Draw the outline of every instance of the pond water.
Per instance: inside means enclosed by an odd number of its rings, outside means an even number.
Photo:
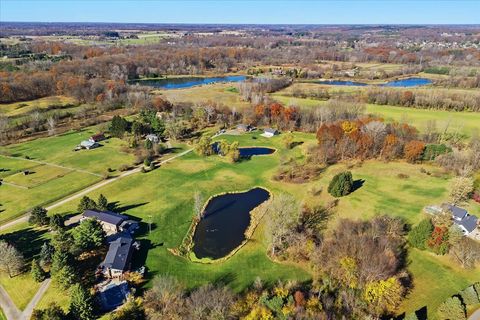
[[[264,147],[241,147],[243,148],[239,148],[240,156],[240,157],[244,158],[248,158],[252,156],[259,155],[269,155],[274,153],[275,149]]]
[[[410,78],[398,80],[391,81],[378,86],[391,87],[414,87],[427,85],[432,83],[431,79],[421,78]],[[352,81],[332,80],[327,80],[323,81],[319,81],[314,83],[330,85],[349,86],[366,86],[369,84],[365,83]]]
[[[142,80],[132,82],[134,83],[138,83],[142,85],[152,86],[152,87],[164,89],[176,89],[187,88],[195,86],[214,83],[221,82],[240,82],[245,80],[247,76],[238,75],[236,76],[212,77],[190,77],[168,78],[162,79]]]
[[[245,233],[250,223],[250,211],[264,202],[269,199],[270,195],[268,191],[262,188],[255,188],[245,192],[220,195],[213,198],[209,201],[206,207],[204,216],[199,222],[196,227],[193,238],[194,245],[193,251],[197,258],[207,258],[216,259],[221,258],[227,255],[241,244],[245,239]]]

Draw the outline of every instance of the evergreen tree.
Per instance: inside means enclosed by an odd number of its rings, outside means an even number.
[[[32,313],[30,320],[64,320],[66,319],[66,315],[62,308],[60,307],[55,303],[51,303],[47,308],[43,309],[35,309]]]
[[[46,274],[44,270],[41,268],[39,263],[37,259],[33,259],[32,261],[31,268],[31,274],[33,279],[37,282],[41,282],[46,279]]]
[[[51,264],[52,262],[53,255],[55,251],[52,245],[51,246],[48,242],[44,242],[41,248],[40,255],[39,253],[40,259],[40,265],[44,267],[45,266]]]
[[[32,224],[39,226],[44,226],[49,224],[49,219],[47,215],[47,211],[46,209],[39,206],[37,206],[32,209],[29,219],[29,223]]]
[[[50,271],[52,275],[53,275],[59,272],[64,267],[70,264],[73,259],[71,255],[67,252],[64,252],[57,250],[53,253],[52,260]]]
[[[72,248],[73,244],[73,239],[71,234],[64,229],[60,229],[55,233],[53,235],[52,240],[52,244],[55,249],[56,253],[57,251],[64,252],[70,252]]]
[[[112,136],[119,138],[123,138],[124,134],[129,130],[130,123],[125,119],[117,115],[115,115],[112,120],[109,130]]]
[[[86,210],[95,210],[97,206],[97,205],[94,200],[93,200],[87,196],[83,196],[78,206],[78,212],[82,213]]]
[[[424,219],[408,233],[408,241],[411,246],[417,248],[421,250],[426,250],[427,241],[431,236],[434,229],[434,225],[432,223],[430,219]]]
[[[105,211],[108,210],[108,201],[106,197],[102,194],[100,194],[100,195],[97,202],[97,210],[101,211]]]
[[[79,320],[95,320],[94,312],[93,299],[89,292],[80,284],[75,284],[72,288],[70,293],[71,301],[69,310],[69,314],[72,319]]]
[[[437,308],[437,313],[440,319],[462,320],[466,319],[465,307],[462,303],[458,297],[454,296],[449,298]]]
[[[93,218],[91,218],[82,221],[78,226],[74,228],[72,232],[74,243],[76,247],[82,250],[89,250],[100,247],[104,243],[105,237],[105,233],[99,221]]]
[[[352,175],[350,171],[345,171],[347,172],[342,172],[334,176],[330,183],[328,187],[328,191],[332,196],[336,197],[340,197],[345,196],[352,192],[353,190],[353,180]]]
[[[71,287],[78,279],[76,271],[71,265],[67,264],[59,270],[56,273],[52,274],[52,279],[53,279],[55,283],[60,289],[65,290]]]
[[[147,139],[145,141],[145,149],[150,150],[154,149],[153,148],[153,144],[151,140]]]
[[[64,218],[62,215],[58,214],[54,214],[50,219],[50,223],[49,225],[52,230],[57,231],[60,229],[62,229],[65,227],[64,222]]]

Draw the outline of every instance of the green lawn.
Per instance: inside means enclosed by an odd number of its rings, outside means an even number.
[[[40,287],[40,283],[35,282],[31,276],[29,270],[31,260],[37,256],[43,243],[49,239],[50,235],[46,229],[32,227],[25,223],[21,223],[7,230],[0,231],[0,238],[14,244],[17,249],[23,254],[25,261],[25,272],[11,278],[6,274],[0,274],[0,283],[7,292],[17,307],[21,310],[25,308]]]
[[[124,164],[132,165],[134,159],[134,155],[121,151],[128,146],[125,141],[115,138],[111,138],[101,142],[102,146],[96,149],[90,150],[73,151],[74,147],[100,129],[96,126],[79,131],[72,131],[61,135],[39,139],[0,148],[0,167],[7,171],[0,172],[0,178],[15,185],[0,185],[0,223],[14,218],[24,213],[36,205],[45,205],[54,201],[58,200],[101,180],[109,167],[115,170],[108,175],[114,176],[120,174],[119,167]],[[43,165],[26,159],[27,155],[31,159],[65,167],[61,168],[50,165]],[[27,169],[34,172],[26,176],[19,172]],[[18,157],[14,159],[3,157],[1,154]]]

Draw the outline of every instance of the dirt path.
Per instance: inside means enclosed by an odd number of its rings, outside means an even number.
[[[103,187],[113,182],[141,171],[141,166],[128,171],[127,171],[116,177],[106,180],[104,180],[84,189],[83,190],[54,203],[46,207],[47,210],[50,210],[60,206],[71,201],[79,198],[93,191]],[[0,231],[7,229],[19,223],[28,221],[28,214],[25,215],[4,224],[0,225]],[[167,163],[175,159],[183,156],[193,151],[193,149],[189,149],[174,156],[159,162],[160,165]]]

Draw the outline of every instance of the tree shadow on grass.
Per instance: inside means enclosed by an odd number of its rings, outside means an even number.
[[[49,231],[46,229],[44,229],[29,227],[27,228],[10,233],[6,234],[0,236],[0,239],[5,241],[12,245],[21,252],[26,262],[26,266],[34,258],[40,253],[41,247],[44,242],[48,242],[48,240],[42,237]]]
[[[212,285],[220,287],[221,286],[227,286],[237,279],[237,275],[232,272],[226,272],[221,274],[212,281]]]
[[[364,185],[365,181],[364,179],[356,179],[358,180],[354,180],[353,183],[352,188],[352,192],[353,192],[359,189]]]
[[[145,205],[149,203],[147,202],[142,203],[127,205],[122,206],[118,205],[121,203],[119,201],[115,201],[108,204],[108,210],[112,210],[112,211],[120,213],[124,213],[126,211],[139,207],[140,207]]]

